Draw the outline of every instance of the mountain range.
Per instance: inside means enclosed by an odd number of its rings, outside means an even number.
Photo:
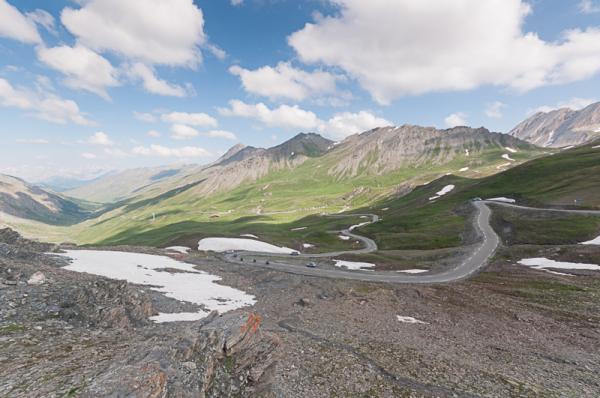
[[[590,105],[580,110],[574,110],[567,108],[563,108],[547,112],[539,112],[533,115],[519,124],[508,133],[511,135],[539,146],[556,148],[579,145],[600,137],[600,102]]]
[[[186,222],[204,222],[217,220],[221,223],[245,220],[269,219],[273,222],[288,222],[311,214],[345,211],[410,191],[414,187],[448,174],[477,178],[496,173],[543,154],[541,149],[510,135],[494,133],[482,128],[459,127],[445,130],[411,125],[378,128],[351,136],[337,143],[313,133],[302,133],[279,145],[268,149],[237,145],[212,164],[137,169],[105,175],[75,189],[66,191],[58,197],[77,208],[83,203],[96,202],[94,215],[76,212],[81,223],[71,227],[64,238],[82,242],[98,242],[119,239],[133,231],[156,230]]]

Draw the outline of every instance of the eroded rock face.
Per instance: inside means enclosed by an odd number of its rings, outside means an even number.
[[[148,350],[140,354],[134,354],[124,359],[125,365],[118,363],[108,369],[88,387],[82,396],[89,397],[105,396],[182,397],[212,397],[235,396],[274,396],[271,391],[272,376],[269,371],[274,365],[280,340],[273,334],[261,332],[258,324],[254,323],[258,315],[245,313],[237,314],[231,313],[220,316],[214,313],[198,325],[191,327],[183,327],[171,342],[163,341],[161,345],[154,341],[149,344]]]
[[[261,331],[260,315],[240,311],[220,315],[213,313],[201,321],[154,324],[147,317],[157,314],[159,309],[169,308],[177,311],[182,304],[139,286],[82,273],[71,272],[61,268],[66,260],[45,253],[16,234],[3,233],[19,246],[1,242],[0,266],[0,396],[21,397],[43,396],[48,397],[76,396],[87,397],[187,397],[272,396],[271,381],[280,342],[277,336]],[[44,283],[27,283],[41,280],[42,273]]]

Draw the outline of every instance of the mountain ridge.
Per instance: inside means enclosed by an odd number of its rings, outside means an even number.
[[[511,130],[509,134],[539,146],[556,148],[580,145],[591,141],[600,136],[600,101],[589,105],[581,110],[575,110],[568,108],[562,108],[546,112],[538,112],[520,123]]]

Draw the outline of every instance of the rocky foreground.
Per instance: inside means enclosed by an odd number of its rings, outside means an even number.
[[[0,345],[0,396],[15,397],[61,397],[70,396],[93,397],[105,396],[166,397],[274,396],[272,389],[273,369],[281,340],[274,334],[262,331],[260,315],[247,312],[231,312],[221,316],[214,313],[199,322],[154,324],[147,318],[157,313],[156,307],[168,305],[161,296],[123,282],[62,270],[65,260],[43,253],[54,248],[48,245],[29,242],[10,230],[1,230],[0,235]]]
[[[597,397],[600,390],[600,315],[600,276],[597,271],[574,271],[561,275],[529,269],[515,263],[519,258],[540,256],[561,260],[600,264],[600,251],[594,246],[512,246],[503,248],[485,271],[464,282],[438,285],[387,285],[301,276],[221,261],[218,257],[193,253],[182,258],[200,269],[223,277],[222,283],[252,293],[258,301],[253,307],[220,315],[213,314],[201,321],[155,324],[147,319],[158,312],[191,311],[180,303],[140,286],[60,269],[66,259],[44,253],[58,248],[24,240],[12,231],[4,230],[0,236],[0,291],[0,396],[19,397],[125,397],[227,397],[232,396],[327,397]],[[158,249],[124,248],[120,249],[161,253]]]

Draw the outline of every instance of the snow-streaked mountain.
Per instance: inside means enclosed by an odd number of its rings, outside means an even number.
[[[539,112],[522,122],[512,129],[509,134],[536,145],[544,147],[554,147],[558,148],[562,147],[579,145],[590,141],[600,136],[600,102],[589,105],[583,109],[577,111],[567,108],[563,108],[547,112]]]

